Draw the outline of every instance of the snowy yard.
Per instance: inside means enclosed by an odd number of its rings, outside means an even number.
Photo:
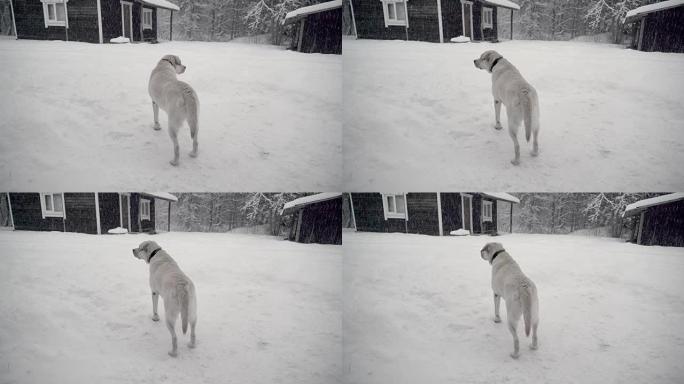
[[[154,236],[142,235],[99,236],[78,234],[0,231],[0,252],[2,256],[0,275],[0,377],[3,383],[86,383],[312,383],[339,383],[341,372],[341,247],[299,244],[262,236],[189,233],[173,233]],[[176,359],[167,356],[171,338],[163,322],[152,322],[147,264],[133,257],[131,249],[150,237],[166,249],[196,284],[198,301],[197,348],[192,350],[186,347],[190,335],[182,335],[178,321],[179,355]],[[160,314],[163,318],[163,306],[160,302]]]
[[[229,43],[175,42],[156,44],[103,45],[55,41],[0,40],[0,84],[2,91],[0,98],[0,190],[39,190],[64,186],[74,190],[138,190],[142,189],[186,191],[324,190],[338,190],[341,183],[342,60],[339,55],[302,54],[270,46]],[[189,129],[185,125],[179,134],[181,154],[180,167],[169,166],[173,148],[166,129],[166,114],[160,113],[161,131],[154,131],[152,109],[147,87],[150,73],[160,58],[167,53],[177,54],[188,68],[179,78],[194,87],[200,99],[199,158],[193,159],[188,156],[192,146]]]
[[[386,190],[399,190],[418,185],[423,190],[531,190],[535,191],[638,190],[684,190],[684,168],[675,165],[684,163],[684,100],[681,96],[684,85],[684,55],[633,51],[612,45],[570,42],[515,41],[496,44],[437,44],[417,42],[359,40],[344,40],[344,181],[347,190],[367,190],[372,184]],[[541,111],[540,157],[530,157],[531,146],[521,140],[521,166],[515,167],[509,162],[513,157],[513,146],[507,131],[506,116],[502,109],[503,131],[494,130],[494,115],[490,74],[474,67],[473,60],[488,49],[495,49],[512,62],[538,91]],[[462,172],[458,166],[467,166],[477,172]]]
[[[684,249],[637,246],[612,239],[562,235],[512,235],[453,238],[400,234],[345,233],[344,280],[345,377],[349,383],[573,383],[684,383],[684,338],[681,331],[684,320]],[[505,324],[505,310],[502,303],[502,324],[493,323],[493,303],[490,285],[491,266],[480,258],[479,251],[487,241],[500,241],[537,285],[540,303],[539,350],[530,351],[520,323],[521,358],[511,360],[512,338]]]

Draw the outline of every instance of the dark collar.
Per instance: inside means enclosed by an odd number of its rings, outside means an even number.
[[[494,67],[503,57],[497,57],[499,58],[495,59],[490,68],[490,72],[492,72]]]
[[[165,61],[169,63],[173,66],[175,67],[175,63],[174,63],[168,59],[164,58],[162,59],[161,60],[161,61]]]
[[[151,259],[162,249],[160,248],[157,249],[151,253],[151,254],[147,262],[150,263]]]
[[[500,253],[505,252],[505,249],[502,249],[500,250],[496,252],[495,252],[490,261],[490,264],[492,264],[494,260]]]

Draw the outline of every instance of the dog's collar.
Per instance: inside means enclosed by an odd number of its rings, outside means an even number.
[[[492,264],[494,260],[500,253],[505,252],[505,249],[500,249],[502,250],[499,250],[493,254],[492,258],[490,260],[490,264]]]
[[[157,249],[151,253],[150,257],[149,257],[147,262],[150,263],[151,259],[162,249],[160,248]]]
[[[161,60],[161,61],[165,61],[169,63],[173,66],[175,67],[175,63],[174,63],[168,59],[164,58],[162,59]]]
[[[490,72],[492,72],[494,67],[503,57],[499,57],[495,59],[490,68]]]

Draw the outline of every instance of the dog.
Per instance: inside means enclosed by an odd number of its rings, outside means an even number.
[[[539,305],[536,286],[529,278],[524,275],[520,267],[506,251],[500,243],[489,242],[481,250],[481,258],[489,262],[492,266],[492,287],[494,294],[494,307],[495,311],[494,322],[500,324],[499,307],[501,297],[503,297],[506,305],[508,327],[513,337],[514,343],[514,351],[509,355],[515,359],[519,358],[519,340],[517,334],[517,324],[522,314],[525,327],[525,333],[528,338],[532,330],[532,343],[529,347],[535,351],[538,347],[537,331],[539,320],[538,309]]]
[[[166,325],[171,335],[172,341],[172,350],[167,353],[173,357],[177,357],[177,339],[175,331],[175,323],[180,313],[182,324],[182,332],[186,334],[189,322],[190,326],[190,341],[187,347],[194,348],[196,344],[195,328],[197,323],[196,294],[194,285],[188,276],[183,273],[175,261],[155,241],[143,241],[138,248],[132,249],[134,257],[143,260],[149,264],[150,272],[149,282],[152,294],[153,312],[152,321],[160,321],[157,313],[158,299],[160,295],[164,301],[165,317]]]
[[[539,118],[539,102],[536,90],[529,84],[512,64],[496,51],[487,50],[479,58],[474,60],[475,67],[490,72],[492,76],[492,92],[494,100],[495,114],[495,129],[499,130],[503,128],[500,122],[500,112],[502,102],[506,108],[509,133],[514,145],[515,158],[510,162],[514,165],[520,165],[520,151],[517,136],[520,124],[524,121],[526,139],[528,143],[532,135],[533,142],[532,156],[537,156],[539,152],[538,143],[538,135],[540,127]]]
[[[170,164],[176,167],[179,163],[179,148],[177,134],[184,121],[188,122],[193,143],[193,149],[189,156],[195,158],[198,154],[198,137],[199,100],[197,94],[190,85],[177,79],[177,75],[185,72],[186,66],[182,65],[179,57],[174,55],[164,55],[151,73],[148,87],[148,91],[152,101],[154,120],[154,130],[161,130],[158,119],[159,107],[167,113],[168,121],[168,131],[174,147],[174,157]]]

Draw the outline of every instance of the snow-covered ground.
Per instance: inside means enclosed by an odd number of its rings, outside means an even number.
[[[0,383],[273,383],[339,383],[341,375],[341,267],[342,247],[298,244],[269,237],[225,234],[171,233],[159,235],[96,235],[0,231]],[[151,299],[148,284],[148,265],[133,257],[131,250],[146,239],[154,239],[171,254],[196,285],[198,301],[197,348],[190,350],[186,345],[190,338],[179,330],[179,357],[174,359],[168,356],[170,337],[164,323],[151,321]],[[163,319],[163,306],[160,302],[160,314]]]
[[[684,337],[681,332],[684,321],[684,249],[640,246],[606,238],[559,235],[506,235],[498,237],[432,237],[419,235],[355,233],[345,232],[344,243],[344,373],[348,383],[368,384],[401,383],[678,383],[684,382]],[[502,306],[502,324],[493,323],[493,303],[490,285],[491,266],[480,258],[479,251],[489,241],[500,241],[537,285],[540,302],[539,351],[530,351],[520,324],[521,358],[511,360],[512,338],[505,324],[505,311]]]
[[[568,42],[515,41],[502,43],[452,44],[394,41],[344,40],[344,177],[346,190],[368,190],[372,185],[388,191],[419,187],[423,190],[483,190],[584,191],[588,190],[651,191],[684,189],[684,158],[684,100],[681,96],[684,85],[684,54],[635,52],[615,45]],[[504,130],[494,131],[494,115],[490,74],[474,67],[473,60],[488,49],[497,50],[514,64],[539,93],[541,113],[540,156],[533,159],[529,153],[531,146],[521,140],[521,166],[515,167],[509,162],[513,157],[513,147],[507,131],[506,114],[502,111]],[[464,173],[463,166],[473,171]]]
[[[137,190],[141,189],[187,191],[340,190],[342,171],[341,134],[342,100],[342,58],[338,55],[302,54],[271,46],[227,43],[173,42],[155,44],[94,44],[54,41],[0,40],[0,133],[0,190],[31,190],[67,188],[71,190]],[[181,163],[179,167],[171,167],[172,147],[166,128],[166,115],[160,114],[161,131],[154,131],[152,109],[147,87],[150,72],[162,56],[169,53],[179,55],[188,70],[178,77],[191,84],[200,98],[199,158],[190,159],[191,141],[187,125],[180,131]]]

